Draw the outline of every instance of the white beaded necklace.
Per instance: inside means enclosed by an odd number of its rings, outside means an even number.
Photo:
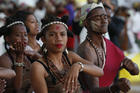
[[[102,69],[104,69],[106,58],[106,44],[104,38],[102,38],[103,42],[103,48],[104,50],[103,57],[102,59],[101,52],[99,52],[99,48],[96,48],[98,47],[94,44],[93,43],[93,42],[88,36],[87,39],[93,48],[94,48],[98,58],[98,62],[99,64],[99,59],[101,59],[103,63]]]

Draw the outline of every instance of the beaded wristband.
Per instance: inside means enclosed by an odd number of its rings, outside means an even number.
[[[82,72],[84,67],[83,63],[79,62],[76,62],[81,65],[80,72]]]
[[[18,67],[24,67],[24,63],[23,62],[19,63],[20,62],[14,62],[14,65]]]

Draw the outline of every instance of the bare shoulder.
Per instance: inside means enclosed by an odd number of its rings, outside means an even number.
[[[40,71],[44,69],[43,65],[37,61],[35,61],[34,63],[33,61],[31,68],[35,70],[39,70]]]
[[[81,57],[91,62],[95,63],[97,59],[96,57],[96,53],[94,49],[93,50],[93,46],[92,48],[91,46],[86,39],[82,44],[80,44],[77,50],[77,54]]]
[[[78,51],[82,50],[83,51],[87,48],[89,48],[89,44],[86,39],[84,42],[79,45],[78,50]]]
[[[84,58],[85,56],[91,53],[91,48],[88,42],[86,41],[84,41],[84,42],[80,44],[77,50],[77,54]]]
[[[41,74],[48,75],[48,74],[43,65],[37,61],[35,61],[34,63],[33,61],[31,68],[31,72],[34,73]],[[42,60],[39,61],[44,62]]]
[[[12,62],[7,53],[6,53],[1,56],[0,57],[0,66],[3,67],[8,68],[12,68],[12,64],[13,66]]]

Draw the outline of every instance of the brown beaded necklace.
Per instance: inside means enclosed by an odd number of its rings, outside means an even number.
[[[48,57],[47,58],[47,54],[46,53],[44,57],[46,64],[47,62],[47,65],[50,70],[54,76],[59,82],[55,82],[57,83],[62,82],[60,83],[64,83],[64,77],[66,73],[70,67],[70,66],[67,61],[64,55],[62,57],[62,62],[64,66],[64,69],[61,71],[59,71],[57,67],[53,64],[52,60]]]
[[[102,66],[102,70],[103,69],[105,65],[106,55],[106,45],[104,39],[103,40],[103,47],[104,51],[102,52],[99,51],[99,47],[98,49],[97,47],[94,43],[93,45],[93,41],[88,37],[85,38],[89,41],[90,44],[94,49],[96,53],[98,60],[98,67],[99,65],[99,61],[101,60],[103,64]],[[103,58],[102,56],[103,54]]]

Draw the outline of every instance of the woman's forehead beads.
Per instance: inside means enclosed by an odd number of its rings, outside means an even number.
[[[23,25],[25,24],[21,21],[16,21],[6,26],[8,28],[12,26],[18,24],[22,24]]]
[[[47,27],[53,24],[63,24],[66,28],[67,30],[68,28],[68,27],[65,23],[58,21],[55,21],[51,22],[43,26],[41,30],[42,31]]]

